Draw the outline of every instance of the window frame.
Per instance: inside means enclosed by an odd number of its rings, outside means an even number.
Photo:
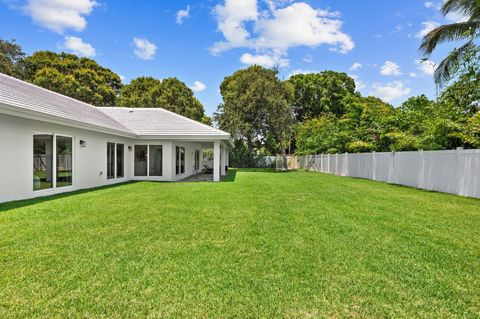
[[[118,179],[125,178],[125,144],[121,143],[115,143],[115,178]],[[119,156],[118,158],[119,155],[118,150],[119,152],[118,146],[121,145],[122,147],[122,160],[121,165],[120,167],[118,162]],[[121,173],[119,176],[119,169],[121,167]]]
[[[163,160],[164,162],[163,145],[161,144],[148,144],[147,155],[147,160],[148,166],[147,173],[147,177],[162,177],[163,175]],[[150,171],[150,166],[151,160],[150,155],[150,151],[152,147],[159,147],[161,151],[161,156],[160,175],[152,175]]]
[[[56,133],[41,131],[32,131],[32,151],[33,153],[34,139],[35,135],[47,135],[52,136],[52,187],[44,189],[39,189],[37,190],[33,189],[33,183],[32,188],[34,193],[51,192],[55,191],[59,188],[63,190],[75,187],[76,181],[76,140],[75,136],[67,134],[60,133]],[[71,185],[61,187],[57,187],[57,136],[71,138],[72,142],[72,181]]]
[[[107,144],[107,167],[106,171],[107,173],[106,175],[108,180],[116,179],[116,143],[107,141],[106,146]],[[110,147],[112,147],[112,151],[110,154]],[[112,174],[110,176],[110,169]],[[109,157],[112,156],[112,158]]]
[[[186,152],[186,151],[185,147],[181,146],[176,146],[176,156],[175,160],[176,170],[175,169],[176,175],[181,175],[185,173]]]
[[[55,143],[54,147],[55,155],[55,188],[62,188],[72,187],[74,184],[74,179],[75,175],[74,172],[74,162],[75,164],[74,154],[75,140],[73,136],[71,136],[63,134],[55,134]],[[69,185],[57,187],[58,178],[58,164],[57,160],[58,156],[57,144],[58,140],[56,139],[59,137],[67,138],[71,139],[72,148],[71,151],[72,164],[71,165],[71,175],[72,173],[71,180],[71,184]]]

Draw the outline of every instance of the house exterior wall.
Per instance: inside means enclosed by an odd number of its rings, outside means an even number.
[[[195,150],[202,150],[201,144],[181,141],[153,140],[142,140],[118,136],[33,120],[8,115],[0,114],[0,203],[9,201],[43,196],[118,183],[133,180],[175,181],[185,178],[195,173],[193,169]],[[72,137],[73,147],[73,185],[55,189],[33,191],[33,136],[36,133],[54,134]],[[163,160],[161,177],[134,177],[134,145],[142,145],[162,145]],[[124,144],[124,177],[116,179],[107,179],[107,142]],[[185,174],[175,175],[175,146],[185,146]],[[86,141],[86,147],[80,147],[80,140]]]

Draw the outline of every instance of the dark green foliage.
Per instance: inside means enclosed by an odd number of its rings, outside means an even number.
[[[71,54],[63,53],[57,53],[49,51],[37,51],[22,61],[22,78],[27,81],[53,91],[82,101],[91,104],[99,106],[111,106],[116,104],[117,97],[120,93],[122,86],[121,80],[119,76],[110,70],[99,65],[93,60]]]
[[[314,118],[318,116],[331,113],[337,116],[343,115],[347,111],[348,100],[349,96],[355,94],[355,83],[353,79],[346,74],[332,71],[325,71],[320,73],[300,74],[292,76],[288,81],[293,87],[293,94],[292,105],[296,121],[301,122],[308,119]]]
[[[277,76],[278,72],[258,66],[254,66],[240,70],[225,78],[220,87],[223,101],[214,116],[220,128],[230,133],[234,139],[243,141],[247,146],[249,157],[256,155],[255,148],[256,144],[278,152],[284,153],[291,134],[292,114],[290,104],[292,92],[291,86],[287,83],[280,81]]]
[[[0,39],[0,72],[11,76],[20,77],[21,75],[20,62],[24,59],[26,55],[18,44],[15,43],[15,40],[9,41]]]

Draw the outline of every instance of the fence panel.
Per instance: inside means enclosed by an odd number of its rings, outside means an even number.
[[[381,153],[375,153],[375,161],[373,171],[373,179],[377,181],[388,182],[393,182],[393,153],[388,153],[383,152]]]
[[[457,189],[457,194],[465,196],[475,197],[480,198],[480,150],[466,150],[461,152],[461,155],[459,159]]]
[[[399,152],[395,153],[394,160],[394,172],[393,183],[403,185],[414,187],[418,187],[418,178],[420,165],[420,161],[419,152]]]
[[[315,164],[311,169],[317,171],[338,175],[369,179],[420,188],[424,189],[480,198],[480,150],[460,150],[434,151],[365,153],[315,155]],[[300,168],[305,168],[310,165],[311,155],[299,158]]]

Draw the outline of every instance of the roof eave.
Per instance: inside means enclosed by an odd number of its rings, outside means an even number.
[[[4,103],[0,103],[0,113],[19,117],[34,120],[40,121],[53,124],[64,125],[73,127],[97,132],[131,138],[135,138],[138,136],[132,132],[116,130],[97,125],[89,124],[84,122],[72,120],[32,110],[21,108]]]

